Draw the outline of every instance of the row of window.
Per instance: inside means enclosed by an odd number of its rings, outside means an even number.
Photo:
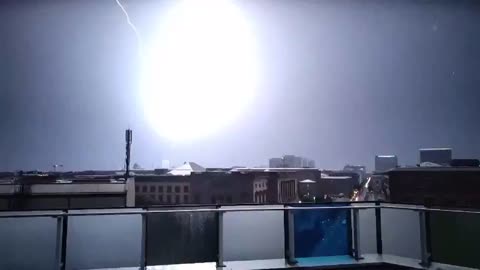
[[[164,186],[160,185],[159,186],[155,185],[151,185],[149,186],[146,185],[142,186],[135,186],[135,191],[138,192],[146,193],[148,192],[153,193],[159,192],[160,193],[164,192]],[[170,186],[166,186],[165,190],[166,190],[167,193],[172,193],[173,188],[174,190],[174,192],[177,193],[181,193],[182,187],[180,186],[173,186],[175,187]],[[184,193],[188,193],[189,191],[189,187],[190,186],[187,185],[183,186],[183,191]]]
[[[150,200],[162,202],[169,204],[174,203],[180,204],[178,203],[188,203],[189,201],[189,195],[183,195],[183,201],[181,201],[181,196],[179,195],[174,195],[176,196],[170,195],[166,195],[160,194],[158,195],[153,194],[149,195]]]
[[[255,193],[255,200],[254,198],[255,203],[266,203],[266,195],[265,193],[261,194],[257,193],[256,195]]]
[[[255,184],[255,188],[266,188],[266,183],[258,183],[260,184],[255,183],[254,186]]]

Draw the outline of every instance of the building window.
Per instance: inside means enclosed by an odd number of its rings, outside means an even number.
[[[179,204],[180,202],[180,195],[176,195],[175,198],[175,203]]]
[[[147,186],[143,186],[142,188],[142,192],[145,193],[147,192]]]
[[[216,203],[216,199],[215,196],[212,196],[211,199],[211,203],[214,204]]]
[[[166,198],[166,202],[167,204],[171,204],[171,195],[167,195]]]
[[[158,200],[161,202],[163,202],[163,195],[158,195]]]
[[[180,193],[180,186],[175,186],[175,191],[176,193]]]
[[[184,195],[184,203],[188,203],[189,201],[189,196],[188,195]]]
[[[139,186],[135,186],[135,192],[139,192],[140,189]]]
[[[150,197],[152,200],[155,200],[155,195],[151,194]]]
[[[188,193],[189,191],[189,186],[185,185],[187,186],[184,186],[184,193]]]
[[[163,193],[163,186],[158,186],[158,191],[161,193]]]
[[[154,193],[155,191],[156,193],[156,187],[154,186],[150,186],[150,192]]]
[[[227,195],[226,198],[226,202],[231,204],[232,202],[232,196],[231,195]]]
[[[171,186],[167,186],[167,193],[171,193],[172,191],[172,187]]]

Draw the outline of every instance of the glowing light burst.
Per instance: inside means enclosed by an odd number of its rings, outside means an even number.
[[[247,22],[238,8],[232,2],[223,0],[191,1],[186,0],[177,3],[170,11],[159,29],[156,39],[146,51],[142,82],[142,94],[145,113],[150,123],[160,135],[175,141],[193,140],[207,136],[234,122],[246,109],[254,97],[258,72],[255,51],[255,40]]]

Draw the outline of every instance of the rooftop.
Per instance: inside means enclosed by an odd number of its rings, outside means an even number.
[[[452,148],[422,148],[418,150],[423,151],[433,151],[446,150],[450,150],[451,152]]]

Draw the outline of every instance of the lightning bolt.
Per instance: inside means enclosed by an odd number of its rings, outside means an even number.
[[[133,22],[132,22],[130,17],[126,9],[123,5],[120,0],[115,0],[116,3],[120,8],[125,16],[127,23],[133,31],[135,34],[137,40],[140,58],[141,56],[143,59],[143,41],[141,36],[137,28]]]

